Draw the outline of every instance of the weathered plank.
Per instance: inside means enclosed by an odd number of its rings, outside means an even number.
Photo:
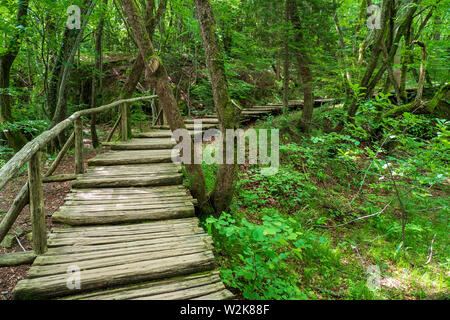
[[[143,139],[148,138],[172,138],[173,136],[173,135],[172,131],[168,130],[155,130],[150,132],[138,133],[134,134],[135,138]]]
[[[218,127],[217,126],[217,124],[212,124],[204,123],[202,126],[202,130],[205,130]],[[195,129],[195,127],[194,123],[187,123],[185,126],[187,130],[191,131]],[[154,129],[164,130],[168,130],[170,129],[169,126],[165,125],[161,125],[163,126],[155,126]]]
[[[200,118],[196,119],[186,119],[184,122],[187,124],[194,124],[196,120],[197,121],[200,121],[204,124],[219,124],[219,120],[216,118]]]
[[[89,260],[77,260],[59,264],[54,264],[46,266],[32,266],[28,273],[28,278],[33,278],[56,275],[61,274],[65,274],[70,266],[75,265],[83,271],[123,265],[132,263],[145,262],[150,264],[154,261],[160,259],[174,257],[181,257],[185,255],[210,252],[211,247],[201,243],[188,247],[179,248],[177,249],[161,250],[154,252],[140,252],[132,254],[128,254],[103,258],[93,258]]]
[[[204,232],[200,227],[194,226],[171,230],[148,233],[131,233],[124,235],[117,235],[97,237],[75,235],[70,237],[61,237],[59,234],[49,238],[48,243],[49,247],[55,247],[67,245],[73,246],[74,245],[90,245],[111,244],[115,243],[136,241],[143,240],[149,240],[159,238],[169,238],[196,234],[200,234]]]
[[[182,190],[186,191],[185,187],[181,185],[175,185],[173,186],[163,186],[157,187],[137,188],[133,187],[125,188],[107,188],[95,189],[97,188],[89,189],[90,188],[82,189],[75,189],[71,190],[71,194],[81,195],[86,194],[93,195],[97,194],[98,195],[123,195],[136,194],[149,195],[151,194],[162,195],[166,193],[170,193]]]
[[[199,222],[197,218],[184,218],[184,219],[153,221],[143,223],[131,224],[108,226],[86,226],[78,227],[65,226],[62,228],[54,228],[51,233],[67,233],[71,234],[82,233],[90,233],[95,236],[102,232],[119,232],[124,231],[132,233],[137,230],[145,230],[145,232],[151,232],[155,230],[166,229],[183,228],[187,225],[193,225],[198,226]]]
[[[130,222],[135,222],[149,220],[153,220],[176,219],[180,218],[193,217],[195,214],[194,206],[190,205],[180,204],[180,206],[156,208],[141,210],[125,210],[103,211],[92,212],[84,213],[76,210],[70,211],[64,210],[60,210],[55,213],[52,218],[56,222],[65,223],[69,225],[110,224]]]
[[[224,285],[220,282],[216,282],[216,283],[193,287],[166,293],[147,295],[141,297],[130,299],[133,300],[150,300],[148,299],[155,300],[185,300],[192,299],[206,294],[210,294],[224,289]]]
[[[130,173],[134,172],[147,173],[154,173],[158,172],[167,171],[170,169],[176,172],[181,172],[181,166],[177,164],[171,163],[160,163],[154,164],[153,163],[149,164],[123,165],[112,166],[94,167],[87,169],[86,173],[91,175],[102,174],[108,174],[112,172],[121,172],[125,171]]]
[[[227,290],[222,290],[220,291],[206,295],[197,297],[191,300],[231,300],[235,298],[234,294]]]
[[[166,195],[168,196],[157,198],[159,197],[143,197],[138,195],[134,196],[129,196],[122,199],[118,198],[114,199],[100,199],[96,198],[87,200],[71,200],[70,198],[66,198],[65,206],[79,206],[80,204],[87,205],[101,205],[124,204],[148,204],[157,202],[164,203],[170,203],[177,202],[181,201],[194,203],[196,201],[192,197],[179,193],[181,194]]]
[[[160,174],[136,174],[128,175],[94,176],[90,176],[83,178],[79,178],[72,184],[73,188],[91,188],[98,187],[96,188],[111,187],[120,187],[159,186],[181,184],[184,176],[180,173],[171,174],[169,173],[166,174],[162,173]]]
[[[133,139],[126,142],[118,142],[109,144],[111,150],[149,150],[168,149],[172,149],[176,145],[175,141],[170,138],[154,138],[150,139]]]
[[[208,241],[206,234],[196,234],[192,235],[189,235],[173,237],[167,237],[157,238],[149,240],[143,240],[127,242],[122,242],[110,244],[98,245],[85,245],[53,247],[48,250],[45,255],[47,256],[54,255],[66,255],[70,256],[75,254],[88,253],[96,253],[100,254],[105,251],[113,250],[118,249],[127,249],[131,250],[140,247],[144,246],[149,247],[155,247],[163,245],[167,243],[180,243],[184,241]]]
[[[113,266],[89,270],[80,270],[80,289],[69,289],[67,274],[56,275],[23,280],[18,283],[13,292],[14,299],[40,299],[58,297],[81,293],[90,290],[99,289],[126,284],[142,282],[148,280],[160,279],[210,270],[214,267],[214,255],[210,252],[184,255],[180,257],[171,257],[156,260],[130,263],[117,266]]]
[[[134,299],[142,297],[150,297],[155,295],[178,291],[190,288],[200,287],[206,285],[218,283],[221,281],[218,271],[213,271],[206,273],[197,275],[193,275],[185,277],[178,277],[174,279],[155,281],[147,283],[108,290],[96,292],[65,298],[63,299],[72,300],[123,300]]]
[[[144,150],[140,151],[114,151],[104,154],[99,155],[94,158],[89,160],[87,164],[94,166],[117,165],[135,164],[158,163],[163,163],[172,162],[172,150]]]
[[[80,253],[64,254],[47,254],[39,256],[34,262],[33,267],[38,266],[53,265],[67,263],[75,263],[81,261],[89,261],[97,259],[111,258],[133,254],[156,253],[169,250],[173,250],[184,249],[192,247],[202,246],[206,248],[211,248],[212,242],[211,238],[204,236],[200,236],[196,237],[183,237],[183,242],[178,241],[179,238],[168,238],[166,242],[157,243],[152,245],[148,245],[134,246],[123,248],[109,249],[105,250]]]

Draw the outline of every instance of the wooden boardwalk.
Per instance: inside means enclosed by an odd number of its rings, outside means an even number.
[[[28,278],[19,282],[12,293],[15,299],[229,299],[234,295],[225,289],[215,265],[212,240],[199,225],[194,208],[195,202],[182,184],[181,166],[172,162],[172,154],[175,143],[172,139],[172,133],[167,127],[162,126],[151,132],[137,134],[135,138],[126,142],[107,143],[111,150],[88,161],[89,168],[75,180],[63,206],[52,217],[53,221],[63,223],[62,227],[53,229],[48,236],[48,251],[36,258],[28,273]],[[281,104],[244,109],[243,114],[244,121],[281,111]],[[217,128],[218,121],[213,114],[203,119],[203,129]],[[193,134],[194,120],[186,120],[187,129]],[[301,105],[302,101],[294,101],[289,104],[294,107]]]
[[[174,144],[167,132],[159,130],[126,142],[120,142],[110,145],[111,151],[91,159],[85,174],[78,176],[63,206],[51,218],[65,226],[52,230],[48,237],[48,252],[36,258],[28,273],[28,278],[19,282],[13,292],[14,299],[229,299],[234,297],[224,286],[216,269],[211,238],[199,226],[199,220],[195,217],[194,208],[195,201],[182,184],[181,166],[171,162],[171,155]],[[79,271],[79,290],[75,285],[72,271]]]

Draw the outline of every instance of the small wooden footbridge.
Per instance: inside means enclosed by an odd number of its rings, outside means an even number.
[[[215,264],[212,240],[199,225],[199,221],[195,215],[196,202],[182,184],[181,165],[172,162],[172,154],[175,144],[169,127],[161,126],[148,132],[135,134],[132,139],[127,139],[127,109],[133,102],[156,98],[152,96],[120,101],[94,109],[80,111],[30,142],[0,170],[0,187],[4,186],[18,170],[28,163],[29,179],[15,200],[11,208],[0,223],[0,240],[4,237],[25,205],[30,204],[33,238],[33,251],[16,254],[7,254],[0,258],[0,266],[16,263],[33,262],[26,279],[19,281],[13,292],[14,299],[155,299],[233,299],[233,294],[224,287]],[[122,141],[104,143],[111,150],[88,160],[88,167],[84,169],[82,117],[118,107],[122,113],[118,122],[122,131]],[[52,230],[46,231],[42,180],[57,181],[58,177],[52,175],[64,155],[75,142],[75,174],[71,192],[66,196],[65,203],[51,218],[62,225]],[[74,132],[48,171],[43,176],[41,172],[40,152],[53,138],[74,124]],[[282,105],[270,105],[243,110],[244,119],[255,118],[281,110]],[[203,129],[216,127],[219,123],[213,114],[203,119]],[[193,120],[186,120],[186,128],[193,131]],[[292,101],[291,106],[302,106],[302,101]]]

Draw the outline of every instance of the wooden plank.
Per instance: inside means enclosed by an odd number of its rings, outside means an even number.
[[[230,300],[235,299],[235,296],[230,291],[226,290],[222,290],[220,291],[206,295],[197,297],[191,300]]]
[[[125,165],[110,166],[96,167],[92,167],[87,169],[86,173],[90,174],[105,173],[116,171],[139,172],[161,172],[158,170],[164,170],[169,168],[173,168],[177,171],[181,171],[181,166],[177,164],[171,163],[160,163],[156,164],[147,164]]]
[[[65,199],[68,206],[72,203],[77,204],[81,202],[86,201],[94,203],[108,203],[117,201],[118,203],[125,202],[131,202],[140,199],[144,201],[157,201],[161,199],[167,199],[167,201],[171,201],[172,198],[180,197],[190,201],[193,198],[182,191],[177,192],[164,194],[157,195],[159,194],[137,194],[119,195],[95,194],[91,193],[83,194],[69,193]],[[83,190],[82,188],[77,190]]]
[[[143,139],[161,137],[168,137],[172,138],[173,137],[173,133],[169,130],[156,130],[158,131],[154,131],[148,132],[135,134],[135,138],[139,139]],[[195,132],[192,130],[188,130],[189,134],[192,136],[194,136]],[[202,128],[201,132],[199,133],[205,133],[203,132],[209,128]]]
[[[193,205],[180,205],[179,207],[161,208],[133,211],[119,210],[104,212],[90,212],[87,214],[80,212],[57,211],[52,218],[55,222],[65,223],[69,225],[93,225],[108,224],[143,221],[148,220],[157,220],[174,219],[192,217],[196,214]]]
[[[53,247],[48,250],[45,255],[47,256],[54,255],[71,255],[85,253],[96,253],[101,254],[102,252],[117,249],[127,249],[131,250],[140,247],[144,246],[149,247],[160,246],[169,243],[180,243],[183,241],[188,241],[192,240],[199,241],[207,241],[208,237],[204,234],[196,234],[192,235],[189,235],[173,237],[169,237],[157,238],[149,240],[143,240],[127,242],[122,242],[110,244],[101,245],[71,246]]]
[[[184,122],[187,124],[194,124],[195,121],[200,121],[204,124],[219,124],[219,120],[216,118],[200,118],[198,119],[186,119]]]
[[[124,231],[133,232],[137,230],[144,230],[147,232],[151,232],[154,230],[158,230],[161,228],[165,229],[170,228],[184,227],[186,225],[193,225],[198,226],[199,222],[198,218],[184,218],[186,219],[166,220],[154,222],[155,221],[151,222],[132,224],[109,226],[94,226],[74,227],[66,226],[63,228],[54,228],[51,233],[68,233],[72,234],[81,233],[88,233],[97,234],[101,232],[117,232]]]
[[[157,194],[165,192],[169,192],[179,190],[187,190],[183,185],[177,185],[175,186],[165,186],[157,187],[137,188],[133,187],[125,188],[109,188],[95,189],[97,188],[79,190],[75,189],[70,192],[80,194],[90,193],[107,194],[112,194],[116,195],[121,194],[133,194],[140,193],[153,194],[153,193]]]
[[[190,202],[192,203],[196,201],[190,196],[182,194],[177,194],[179,195],[175,195],[164,197],[154,197],[144,198],[141,196],[136,196],[132,197],[130,196],[123,199],[101,199],[79,200],[69,200],[65,201],[64,206],[79,206],[80,204],[87,205],[96,205],[129,204],[137,203],[148,204],[157,202],[164,203],[171,203],[183,201],[184,202]]]
[[[103,291],[101,291],[63,298],[65,300],[124,300],[171,292],[194,287],[198,287],[204,285],[216,283],[220,281],[219,273],[217,271],[213,271],[204,274],[192,275],[185,277],[178,277],[173,279],[156,281],[151,282]]]
[[[185,255],[210,252],[211,247],[201,243],[197,245],[177,249],[161,250],[154,252],[141,252],[133,254],[128,254],[103,258],[97,258],[88,260],[72,261],[60,264],[54,264],[46,266],[32,266],[28,273],[28,278],[36,278],[61,274],[65,274],[70,266],[75,265],[83,271],[123,265],[140,262],[146,262],[150,264],[154,261],[160,259],[174,257],[181,257]]]
[[[185,249],[191,247],[203,246],[206,248],[212,248],[212,240],[206,236],[202,238],[198,237],[194,238],[183,238],[183,242],[169,237],[166,242],[154,244],[154,245],[144,245],[132,247],[112,249],[108,250],[68,254],[47,254],[39,256],[34,262],[33,266],[39,266],[73,263],[81,261],[87,261],[112,257],[122,256],[132,254],[154,253],[169,250]]]
[[[28,165],[30,209],[32,226],[33,240],[33,249],[36,254],[43,254],[47,249],[47,235],[44,206],[43,191],[43,186],[41,172],[41,152],[39,151],[31,157]]]
[[[96,187],[100,188],[105,187],[122,187],[157,186],[172,185],[181,184],[183,180],[183,175],[180,173],[172,174],[169,173],[165,174],[152,174],[119,176],[94,177],[84,178],[78,178],[72,185],[73,188],[91,188]]]
[[[134,298],[130,300],[150,300],[148,299],[155,300],[186,300],[195,298],[207,294],[211,294],[224,289],[224,285],[220,282],[216,282],[216,283],[199,286],[194,287],[167,293],[147,295],[138,298]]]
[[[208,124],[206,123],[202,125],[202,130],[205,130],[218,127],[217,126],[217,124]],[[191,131],[195,129],[195,125],[192,123],[186,123],[185,126],[187,130]],[[169,126],[165,125],[161,125],[163,126],[155,126],[154,129],[165,130],[170,130]]]
[[[111,150],[149,150],[168,149],[172,149],[176,145],[175,141],[170,138],[166,138],[162,139],[155,138],[153,139],[133,139],[126,142],[118,142],[109,144]]]
[[[104,154],[99,155],[94,158],[89,160],[87,164],[94,166],[117,165],[135,164],[158,163],[165,163],[172,162],[172,150],[144,150],[140,151],[115,151]]]
[[[135,134],[135,137],[140,139],[145,138],[172,138],[173,134],[172,135],[172,131],[168,130],[158,130],[154,131]]]
[[[204,233],[203,229],[199,227],[195,226],[189,226],[189,227],[165,231],[154,232],[150,233],[135,234],[119,235],[115,235],[107,237],[95,237],[83,236],[63,237],[57,236],[49,237],[48,242],[49,247],[54,247],[68,245],[92,245],[109,244],[142,240],[148,240],[160,238],[169,238],[188,235],[199,234]]]
[[[31,279],[22,280],[18,283],[13,292],[13,298],[17,300],[24,299],[40,299],[67,296],[73,294],[78,294],[86,291],[105,288],[115,286],[142,282],[143,281],[172,277],[210,270],[214,269],[214,255],[210,252],[198,253],[176,257],[166,258],[155,260],[150,263],[146,261],[142,262],[137,262],[116,266],[80,271],[80,289],[71,289],[67,286],[68,280],[67,274],[49,276]]]

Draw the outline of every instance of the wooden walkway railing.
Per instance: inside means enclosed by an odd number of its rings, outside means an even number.
[[[74,142],[75,144],[75,175],[84,173],[83,144],[83,128],[82,117],[107,111],[119,106],[120,117],[107,138],[109,142],[120,124],[122,141],[128,140],[128,109],[131,103],[158,98],[154,95],[117,101],[95,108],[78,111],[52,128],[46,131],[28,143],[7,162],[0,170],[0,188],[4,187],[27,162],[28,164],[28,180],[22,188],[8,211],[0,222],[0,243],[4,238],[25,206],[29,203],[32,225],[32,238],[33,252],[12,253],[0,255],[0,266],[23,264],[32,262],[36,256],[45,253],[47,249],[47,233],[45,220],[43,186],[43,182],[59,181],[62,177],[52,176],[63,158]],[[74,124],[74,130],[47,172],[43,176],[41,170],[41,152],[53,139]]]

